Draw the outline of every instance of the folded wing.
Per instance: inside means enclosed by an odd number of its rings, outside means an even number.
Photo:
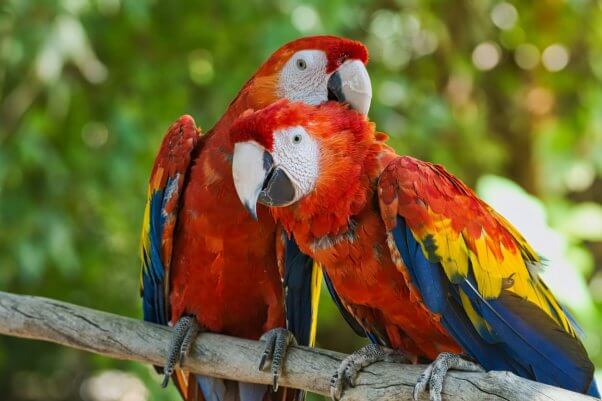
[[[187,181],[188,172],[194,154],[200,150],[202,137],[192,117],[186,115],[179,118],[169,129],[164,138],[154,163],[149,182],[147,200],[143,221],[141,240],[141,251],[142,265],[140,281],[140,293],[142,297],[144,320],[166,326],[171,321],[169,302],[169,274],[176,223],[181,200]],[[178,369],[172,377],[183,397],[189,401],[202,400],[195,381],[186,373]],[[190,386],[190,381],[196,385]]]
[[[592,383],[593,366],[573,326],[573,322],[538,276],[539,257],[511,224],[480,199],[464,184],[441,167],[408,157],[399,157],[386,168],[379,180],[379,201],[382,217],[388,230],[390,251],[399,253],[404,263],[397,268],[407,269],[410,285],[418,291],[424,302],[432,311],[441,315],[441,322],[467,352],[487,369],[508,370],[527,378],[585,393]]]

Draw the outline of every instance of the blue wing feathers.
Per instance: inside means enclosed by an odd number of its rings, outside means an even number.
[[[293,238],[286,239],[285,250],[285,260],[284,285],[286,289],[285,300],[288,328],[295,336],[299,344],[304,345],[309,345],[312,325],[311,285],[313,264],[313,260],[309,257],[301,252]]]
[[[393,231],[394,239],[404,261],[409,264],[409,272],[414,283],[418,288],[426,305],[435,313],[440,313],[445,305],[445,296],[446,292],[442,286],[443,280],[441,269],[438,268],[438,264],[430,262],[424,257],[420,245],[414,238],[410,230],[405,224],[402,218],[398,217],[398,228]]]
[[[410,273],[411,278],[420,291],[425,303],[433,312],[441,314],[441,322],[466,352],[488,370],[507,370],[530,379],[580,392],[590,391],[594,395],[597,391],[592,381],[593,367],[580,341],[565,331],[535,305],[506,291],[498,299],[486,300],[481,297],[469,276],[457,285],[447,280],[440,264],[429,261],[403,219],[398,217],[397,225],[392,232],[397,247]],[[490,328],[489,334],[477,331],[461,305],[459,294],[460,289],[468,296],[474,309],[486,321]]]
[[[163,227],[165,218],[162,212],[163,208],[163,199],[164,191],[160,189],[154,191],[151,196],[150,203],[150,217],[149,240],[150,248],[145,256],[145,267],[143,271],[143,287],[142,291],[144,320],[164,325],[168,323],[169,319],[165,299],[164,267],[161,256],[161,243]]]

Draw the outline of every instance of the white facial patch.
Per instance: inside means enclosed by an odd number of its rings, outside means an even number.
[[[294,184],[296,192],[294,203],[312,191],[316,183],[319,173],[319,147],[315,140],[300,126],[295,126],[280,131],[276,131],[274,137],[274,150],[272,153],[274,164],[281,167],[286,173]]]
[[[326,71],[328,61],[325,53],[320,50],[303,50],[294,54],[285,65],[280,75],[278,86],[278,96],[293,101],[301,101],[311,105],[317,105],[325,102],[328,98],[327,82],[328,78]]]

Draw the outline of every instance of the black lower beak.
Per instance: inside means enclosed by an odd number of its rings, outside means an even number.
[[[328,100],[332,100],[340,102],[345,102],[345,96],[342,90],[342,81],[340,75],[338,71],[335,71],[330,77],[327,83],[328,96]]]
[[[284,206],[289,204],[295,200],[295,187],[285,171],[277,167],[270,171],[265,180],[261,191],[259,195],[258,202],[268,206]]]

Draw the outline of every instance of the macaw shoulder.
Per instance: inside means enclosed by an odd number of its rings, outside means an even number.
[[[379,200],[385,212],[389,210],[389,214],[384,215],[388,229],[394,227],[394,219],[399,215],[405,218],[410,226],[419,231],[423,229],[440,229],[442,220],[449,224],[449,228],[457,232],[461,232],[472,238],[479,238],[484,232],[489,236],[493,236],[509,248],[513,248],[515,240],[522,239],[518,233],[509,223],[482,200],[464,183],[446,170],[443,166],[419,160],[409,156],[401,156],[389,163],[379,180]]]
[[[177,121],[173,123],[164,137],[155,160],[151,174],[151,190],[160,187],[171,174],[184,171],[187,169],[193,151],[202,137],[200,127],[196,127],[194,119],[188,115],[183,115]]]

